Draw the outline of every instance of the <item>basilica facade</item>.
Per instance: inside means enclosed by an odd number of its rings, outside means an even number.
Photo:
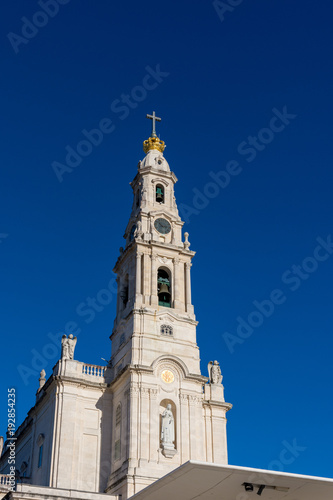
[[[151,135],[144,143],[145,158],[138,163],[136,174],[132,182],[133,202],[131,213],[125,232],[125,244],[120,250],[114,271],[117,276],[117,310],[111,337],[112,349],[110,361],[106,367],[93,365],[75,359],[75,338],[63,336],[62,356],[47,381],[42,373],[34,407],[16,433],[17,473],[22,482],[59,491],[81,492],[74,498],[86,498],[83,493],[97,494],[88,498],[108,497],[127,499],[186,462],[195,460],[223,465],[227,464],[226,414],[232,405],[225,402],[221,370],[217,360],[209,363],[209,377],[203,376],[200,369],[199,348],[196,341],[196,319],[191,297],[191,268],[194,255],[177,208],[174,189],[177,179],[164,156],[165,143],[156,136],[155,123],[159,119],[154,114],[149,116],[153,124]],[[8,474],[8,449],[4,446],[0,464],[0,474]]]

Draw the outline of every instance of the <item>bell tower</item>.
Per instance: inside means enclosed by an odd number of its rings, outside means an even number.
[[[198,460],[227,464],[226,428],[225,414],[232,406],[224,402],[222,377],[215,383],[201,375],[199,351],[196,341],[196,320],[191,298],[191,265],[195,252],[191,251],[187,233],[182,237],[183,222],[179,216],[174,191],[177,179],[164,156],[165,143],[156,136],[156,121],[162,121],[154,113],[146,117],[152,119],[152,134],[142,145],[146,156],[139,162],[136,175],[131,184],[133,195],[132,211],[124,235],[125,241],[114,269],[118,283],[117,310],[112,336],[111,370],[113,375],[110,385],[113,405],[111,473],[106,491],[112,494],[122,494],[124,500],[188,460]]]

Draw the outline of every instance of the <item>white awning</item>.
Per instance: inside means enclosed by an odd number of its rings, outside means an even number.
[[[129,500],[245,500],[283,500],[333,500],[333,479],[293,474],[227,465],[219,465],[194,461],[189,461],[135,495]]]

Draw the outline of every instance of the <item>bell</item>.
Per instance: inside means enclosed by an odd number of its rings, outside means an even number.
[[[163,294],[167,294],[170,295],[169,288],[167,284],[163,283],[163,285],[162,283],[159,291],[159,295],[163,293]]]
[[[159,202],[163,202],[164,196],[163,198],[163,193],[161,188],[157,188],[156,191],[156,201]]]

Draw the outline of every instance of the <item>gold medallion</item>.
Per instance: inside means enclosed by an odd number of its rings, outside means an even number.
[[[162,380],[166,383],[172,383],[174,380],[174,374],[169,370],[164,370],[161,374],[161,376]]]

